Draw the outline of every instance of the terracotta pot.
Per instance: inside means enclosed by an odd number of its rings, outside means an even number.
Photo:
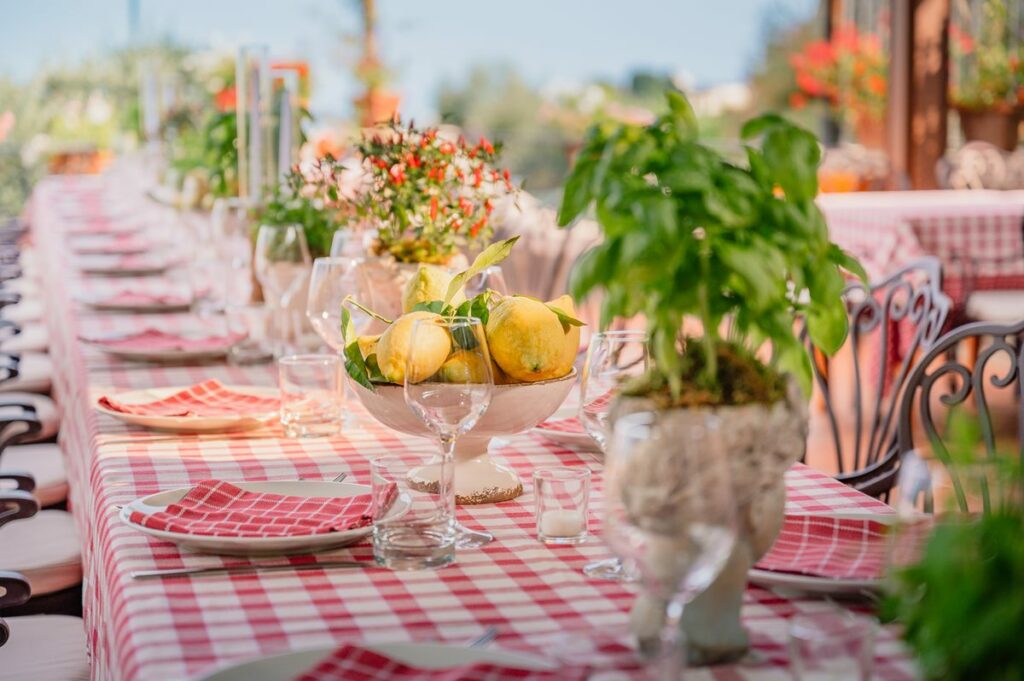
[[[1017,108],[995,109],[973,109],[957,108],[960,118],[961,128],[966,141],[981,141],[989,143],[1008,151],[1012,151],[1017,147],[1019,138],[1019,127],[1021,110]]]
[[[396,115],[400,101],[400,96],[396,93],[375,89],[371,89],[361,98],[353,100],[360,116],[360,126],[369,127],[391,120]]]
[[[884,150],[887,145],[887,130],[884,118],[879,118],[863,112],[858,112],[854,118],[854,131],[858,143],[869,149]]]
[[[718,419],[723,456],[728,456],[738,512],[738,534],[734,548],[722,571],[709,588],[685,607],[682,623],[691,665],[715,664],[740,659],[749,648],[749,637],[739,618],[750,569],[768,550],[782,528],[785,500],[784,472],[804,454],[807,432],[807,409],[799,388],[792,384],[787,399],[771,405],[749,405],[708,409],[676,409],[660,412],[658,421],[667,442],[673,442],[695,424],[705,423],[710,410]],[[664,620],[666,601],[642,589],[632,609],[631,625],[638,638],[658,632]],[[629,413],[656,410],[654,403],[646,398],[619,398],[613,407],[612,422]]]

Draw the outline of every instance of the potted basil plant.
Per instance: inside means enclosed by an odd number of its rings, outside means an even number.
[[[604,240],[579,258],[570,277],[571,294],[579,301],[596,291],[602,293],[602,327],[614,319],[644,315],[649,335],[653,366],[641,379],[625,385],[613,405],[610,423],[636,410],[654,412],[667,432],[700,422],[713,413],[720,424],[722,456],[729,459],[739,516],[738,539],[718,578],[684,610],[683,625],[693,663],[711,663],[739,658],[749,645],[739,615],[749,568],[769,549],[781,528],[785,498],[784,472],[803,455],[806,441],[806,396],[812,385],[811,363],[797,329],[797,316],[804,317],[811,340],[826,353],[838,350],[847,336],[847,313],[841,297],[845,269],[864,277],[862,266],[829,240],[824,218],[815,204],[820,147],[813,134],[772,113],[755,118],[744,124],[745,163],[735,163],[699,141],[696,116],[683,94],[667,91],[668,112],[648,126],[601,123],[590,129],[567,182],[558,219],[566,227],[592,205]],[[640,638],[659,627],[650,617],[664,617],[664,606],[653,593],[642,591],[633,607],[633,629]],[[634,477],[653,486],[637,496],[662,499],[661,512],[671,511],[672,486],[686,482],[642,473]],[[684,318],[700,319],[704,331],[699,336],[684,335]],[[756,353],[770,344],[772,359],[763,363]],[[654,452],[662,459],[671,451],[670,443]]]

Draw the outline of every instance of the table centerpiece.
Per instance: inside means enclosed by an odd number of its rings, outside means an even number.
[[[806,397],[812,378],[810,359],[795,329],[797,316],[803,316],[814,345],[831,354],[845,342],[848,317],[840,295],[846,282],[841,267],[865,276],[859,263],[829,240],[824,218],[815,204],[820,147],[813,134],[772,113],[744,124],[747,163],[738,166],[699,141],[695,114],[683,94],[669,91],[667,112],[649,126],[598,124],[590,130],[567,183],[559,213],[559,224],[568,225],[592,205],[605,239],[578,259],[570,277],[571,294],[578,300],[599,289],[603,294],[602,326],[617,318],[646,317],[653,366],[644,377],[626,384],[612,406],[611,423],[632,412],[653,412],[665,432],[683,433],[713,415],[720,424],[718,443],[730,464],[739,519],[737,542],[717,579],[684,610],[682,622],[692,661],[705,664],[737,659],[748,649],[748,637],[739,620],[748,569],[769,549],[781,528],[785,498],[783,473],[804,454],[807,430]],[[635,464],[629,480],[636,505],[624,508],[634,525],[655,527],[673,511],[673,498],[687,483],[669,476],[663,448],[629,457]],[[659,634],[669,600],[645,586],[634,604],[632,626],[640,641]],[[685,316],[702,321],[703,335],[690,337],[683,332]],[[757,357],[765,344],[773,349],[770,362]],[[671,572],[671,565],[657,565],[651,570]]]

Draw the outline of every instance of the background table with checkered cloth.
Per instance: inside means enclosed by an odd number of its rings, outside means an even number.
[[[1024,191],[932,191],[872,192],[822,195],[817,202],[825,215],[831,239],[861,259],[873,280],[881,278],[914,259],[926,255],[936,255],[942,262],[944,274],[944,289],[956,305],[964,304],[965,264],[976,258],[979,262],[973,284],[977,290],[1008,289],[1024,289]]]
[[[71,503],[85,542],[85,619],[96,679],[182,680],[238,660],[282,651],[364,640],[466,640],[492,624],[500,629],[499,646],[532,648],[566,656],[591,654],[586,641],[601,641],[624,632],[634,587],[586,579],[580,570],[586,563],[611,555],[597,538],[581,546],[544,546],[535,539],[531,471],[538,466],[588,466],[594,473],[591,528],[598,531],[602,508],[601,464],[593,455],[562,448],[530,433],[511,437],[496,447],[495,458],[515,469],[525,482],[525,495],[509,503],[458,508],[463,523],[493,532],[497,540],[483,549],[459,551],[457,564],[438,571],[394,572],[381,569],[342,569],[140,581],[130,578],[132,570],[217,565],[238,560],[180,552],[175,545],[151,539],[119,522],[117,507],[141,496],[203,480],[328,479],[346,470],[354,482],[368,482],[368,459],[387,452],[432,452],[434,443],[388,431],[361,412],[363,426],[331,439],[287,440],[276,425],[245,434],[182,436],[137,430],[94,412],[96,395],[114,390],[187,385],[213,377],[227,384],[274,384],[271,367],[187,366],[165,367],[115,360],[78,341],[80,334],[140,329],[155,324],[165,328],[198,328],[204,323],[187,314],[137,316],[90,313],[71,293],[106,284],[97,279],[83,280],[70,265],[63,232],[92,219],[115,189],[102,180],[49,179],[40,184],[33,204],[33,232],[46,260],[47,313],[56,368],[55,391],[63,412],[61,439],[70,459]],[[834,607],[823,601],[787,598],[753,586],[747,592],[743,615],[753,639],[753,653],[744,664],[692,671],[691,679],[786,679],[786,620],[795,614]],[[796,466],[787,475],[790,511],[885,511],[889,508],[809,468]],[[909,658],[890,632],[882,631],[876,649],[878,679],[913,679]],[[363,545],[329,554],[369,558],[371,547]]]

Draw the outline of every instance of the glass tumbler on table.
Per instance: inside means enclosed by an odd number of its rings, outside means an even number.
[[[873,677],[874,645],[876,626],[873,620],[846,612],[835,611],[796,616],[789,624],[789,649],[792,675],[796,681],[867,681]]]
[[[649,365],[649,351],[648,338],[645,332],[633,330],[599,332],[591,338],[583,370],[580,387],[580,421],[586,433],[595,441],[602,452],[606,450],[608,437],[608,417],[612,400],[623,381],[646,372]],[[636,579],[635,572],[617,558],[590,562],[583,569],[584,574],[591,578],[628,582]]]
[[[332,436],[340,432],[343,397],[340,382],[340,361],[336,355],[291,355],[278,360],[281,401],[281,422],[287,437],[294,438]]]
[[[404,370],[404,391],[406,404],[439,439],[442,464],[454,464],[457,438],[473,428],[490,405],[494,387],[489,353],[481,320],[469,317],[438,317],[415,320],[411,333],[407,360]],[[458,547],[469,548],[481,546],[493,540],[491,533],[471,530],[457,523]]]
[[[533,480],[538,538],[544,543],[555,544],[578,544],[586,541],[588,534],[588,511],[590,491],[591,471],[586,468],[559,467],[536,469],[533,474]]]
[[[424,470],[433,470],[437,464],[431,457],[412,455],[388,455],[372,460],[371,465],[371,484],[374,501],[373,542],[374,558],[379,565],[397,570],[415,570],[442,567],[454,562],[456,549],[456,531],[453,513],[454,505],[453,466],[451,462],[442,462],[436,479],[425,480],[422,474]]]

